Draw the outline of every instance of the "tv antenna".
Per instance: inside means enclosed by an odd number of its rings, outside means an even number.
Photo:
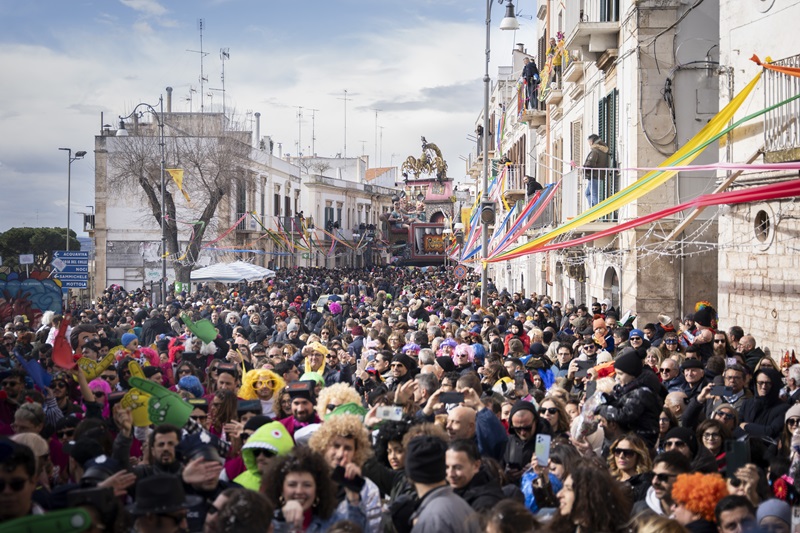
[[[307,110],[312,112],[312,142],[311,146],[310,153],[312,157],[316,157],[315,146],[315,113],[320,110],[316,109],[307,108]]]
[[[375,156],[374,160],[373,165],[377,165],[379,160],[378,155],[378,114],[382,109],[371,108],[375,113],[375,142],[374,146],[375,150]]]
[[[190,106],[189,112],[192,113],[193,93],[197,93],[197,89],[196,89],[192,86],[190,86],[189,93],[185,100],[189,102],[189,108]]]
[[[344,97],[339,99],[344,101],[344,143],[343,156],[345,160],[347,158],[346,154],[347,146],[346,122],[347,114],[347,104],[348,100],[353,100],[348,98],[347,93],[348,93],[347,89],[344,89]]]
[[[298,131],[297,152],[298,157],[302,156],[301,155],[302,149],[302,121],[303,113],[302,115],[303,106],[297,106]]]
[[[200,38],[200,50],[185,50],[194,53],[198,53],[200,56],[200,75],[199,79],[200,87],[200,110],[202,114],[204,111],[204,83],[208,81],[208,78],[204,76],[204,57],[210,54],[203,51],[203,39],[204,19],[200,19],[198,19],[198,26]]]

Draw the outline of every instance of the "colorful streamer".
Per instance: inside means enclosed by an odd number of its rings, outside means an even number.
[[[633,184],[615,194],[576,217],[542,236],[494,258],[494,262],[530,253],[558,236],[578,228],[615,211],[624,205],[651,192],[676,175],[678,171],[669,168],[676,163],[694,160],[704,148],[724,135],[725,125],[730,121],[752,91],[761,77],[760,73],[688,142],[659,166],[662,170],[649,172]]]

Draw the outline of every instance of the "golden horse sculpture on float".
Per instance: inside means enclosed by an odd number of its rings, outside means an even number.
[[[404,178],[408,179],[410,175],[415,179],[418,179],[420,175],[435,175],[438,181],[442,182],[446,178],[447,168],[447,164],[443,158],[441,151],[436,144],[427,142],[424,136],[421,137],[422,143],[422,153],[419,159],[410,155],[404,162],[401,167]]]

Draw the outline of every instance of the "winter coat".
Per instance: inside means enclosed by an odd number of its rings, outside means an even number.
[[[478,520],[474,517],[472,508],[448,486],[444,485],[436,488],[425,494],[412,518],[416,521],[411,533],[479,533],[481,529]]]
[[[497,416],[490,409],[484,408],[479,411],[476,417],[476,438],[480,454],[483,456],[488,456],[498,461],[502,460],[508,439],[508,435]]]
[[[597,178],[604,177],[602,171],[598,172],[596,169],[607,169],[609,166],[609,147],[603,140],[599,139],[592,144],[590,153],[588,154],[583,166],[585,167],[585,178]]]
[[[784,424],[784,415],[789,408],[788,404],[780,400],[779,394],[782,383],[781,374],[776,370],[769,368],[763,368],[756,372],[753,380],[754,384],[760,375],[768,376],[773,384],[767,395],[745,400],[739,410],[740,421],[745,423],[744,430],[752,437],[768,437],[774,439],[779,437]]]
[[[459,489],[455,489],[454,492],[461,497],[477,512],[482,512],[491,509],[497,503],[505,497],[505,496],[498,480],[491,477],[485,469],[481,468],[467,485]]]
[[[645,369],[642,374],[623,387],[618,385],[608,403],[598,406],[596,413],[609,421],[617,423],[624,432],[633,432],[640,436],[650,448],[654,447],[659,434],[659,418],[663,403],[658,389],[654,389],[649,381],[649,376],[654,376],[652,372]]]

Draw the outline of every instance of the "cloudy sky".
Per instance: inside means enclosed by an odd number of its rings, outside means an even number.
[[[420,135],[441,146],[453,177],[464,176],[463,160],[474,144],[467,140],[482,105],[486,3],[481,0],[307,0],[303,2],[264,0],[43,0],[0,3],[0,181],[5,189],[0,200],[0,232],[15,226],[64,226],[66,222],[67,154],[60,147],[89,151],[86,159],[72,163],[71,227],[81,230],[81,212],[89,212],[94,202],[94,136],[100,132],[102,112],[106,123],[114,124],[118,115],[127,115],[139,101],[155,104],[167,85],[173,87],[173,111],[186,111],[200,107],[200,55],[186,50],[200,50],[198,19],[204,19],[205,77],[205,109],[222,110],[221,75],[220,48],[228,48],[230,57],[225,63],[226,106],[244,125],[252,124],[252,112],[261,112],[261,132],[282,144],[283,153],[298,153],[298,107],[302,107],[302,152],[310,152],[313,108],[315,116],[315,151],[322,157],[344,152],[345,89],[347,93],[347,156],[369,153],[372,166],[398,165],[409,155],[420,155]],[[521,27],[516,33],[497,30],[505,8],[494,2],[491,76],[495,78],[498,66],[508,64],[515,41],[535,50],[535,0],[516,1]],[[379,139],[376,152],[374,108],[378,110]]]

